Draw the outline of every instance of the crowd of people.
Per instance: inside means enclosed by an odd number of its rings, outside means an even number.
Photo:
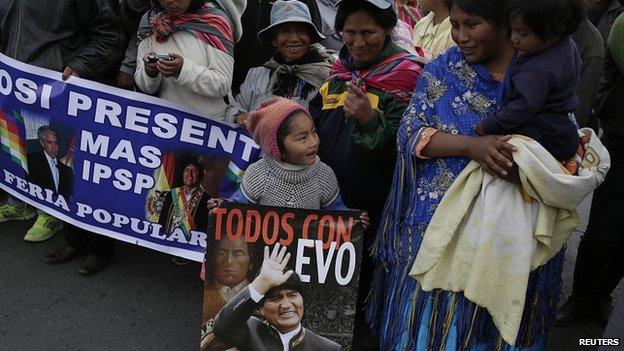
[[[624,236],[618,220],[624,201],[624,1],[588,0],[281,0],[88,0],[71,3],[61,0],[0,2],[0,52],[19,61],[61,72],[63,81],[76,76],[158,97],[188,107],[211,119],[248,129],[264,156],[246,170],[240,188],[228,201],[306,209],[357,209],[365,211],[361,218],[366,227],[358,297],[355,306],[354,350],[544,350],[552,324],[565,324],[586,316],[606,323],[612,311],[612,293],[624,275]],[[477,303],[490,293],[457,283],[430,285],[433,263],[424,269],[422,248],[442,247],[435,263],[450,262],[445,279],[477,260],[466,260],[466,247],[484,248],[483,236],[472,246],[453,236],[445,243],[434,242],[455,222],[461,233],[488,232],[492,223],[504,222],[526,231],[513,234],[532,238],[549,248],[537,260],[512,252],[510,257],[531,267],[523,281],[514,281],[523,293],[514,325],[503,323],[494,310]],[[218,261],[205,263],[214,297],[227,291],[229,297],[204,306],[204,311],[235,310],[227,301],[243,293],[249,314],[239,322],[258,323],[251,311],[285,299],[283,291],[301,292],[300,280],[280,266],[278,279],[250,263],[254,255],[245,247],[216,249],[242,252],[249,262],[236,281],[218,280]],[[59,264],[87,255],[80,272],[88,276],[104,269],[113,255],[114,240],[65,224],[66,246],[44,257],[46,263]],[[164,228],[197,228],[207,225],[205,215],[186,219],[176,208],[177,198],[191,202],[194,210],[219,206],[200,185],[203,169],[196,161],[184,165],[183,185],[170,191],[159,220]],[[571,202],[594,191],[588,226],[579,247],[572,294],[558,310],[565,242],[573,228],[563,228],[562,212],[571,223],[578,219]],[[58,158],[58,137],[52,128],[39,129],[40,153],[28,159],[45,179],[35,180],[60,194],[69,191],[63,184],[72,174]],[[38,218],[24,239],[33,242],[48,240],[65,225],[60,220],[9,196],[0,208],[0,222]],[[204,345],[212,344],[212,327],[232,345],[250,345],[255,341],[283,343],[286,351],[297,328],[277,328],[281,339],[267,340],[251,331],[244,340],[219,326],[219,318],[206,320]],[[454,212],[442,220],[435,216],[449,209],[444,197],[457,194],[469,214],[483,204],[481,229],[468,228],[462,214]],[[550,185],[568,197],[539,191],[539,174],[556,175]],[[312,333],[308,345],[337,346]],[[548,169],[536,171],[520,161],[523,156]],[[511,238],[498,249],[498,253],[515,249]],[[580,186],[576,179],[589,179],[593,187]],[[492,205],[485,194],[502,194]],[[281,265],[284,258],[275,252],[270,258]],[[501,260],[489,263],[501,272]],[[524,218],[516,210],[529,207]]]

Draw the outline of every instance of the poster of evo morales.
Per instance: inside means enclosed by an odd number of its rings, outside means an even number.
[[[359,218],[361,211],[313,211],[249,205],[225,202],[211,212],[209,221],[205,269],[201,351],[239,350],[244,351],[269,350],[283,350],[282,336],[289,340],[289,346],[302,350],[350,350],[353,336],[355,310],[360,272],[363,228]]]
[[[217,122],[181,106],[147,95],[122,90],[74,77],[63,83],[60,73],[28,65],[0,54],[0,187],[11,195],[66,222],[93,232],[197,261],[203,260],[206,244],[206,228],[208,215],[205,202],[212,197],[227,197],[236,190],[240,177],[249,164],[259,159],[259,148],[243,130]],[[52,171],[53,164],[59,171]]]

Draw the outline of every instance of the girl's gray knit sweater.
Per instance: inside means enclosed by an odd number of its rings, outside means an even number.
[[[269,157],[264,157],[250,166],[244,174],[241,186],[242,193],[251,203],[269,206],[275,206],[314,210],[324,208],[333,202],[339,196],[339,186],[335,175],[332,169],[318,158],[314,164],[299,170],[287,169]]]

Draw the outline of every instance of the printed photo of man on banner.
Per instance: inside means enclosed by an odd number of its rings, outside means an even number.
[[[350,350],[353,336],[354,320],[361,261],[363,229],[359,211],[313,211],[239,204],[224,202],[209,215],[207,247],[205,262],[206,277],[205,281],[201,351],[246,350],[283,350],[287,344],[289,350]]]

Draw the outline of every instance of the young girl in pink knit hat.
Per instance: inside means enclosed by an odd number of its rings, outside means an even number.
[[[261,147],[264,157],[249,166],[244,175],[240,189],[228,200],[233,202],[314,210],[324,209],[333,210],[348,210],[342,201],[336,176],[331,168],[320,160],[317,154],[319,139],[312,119],[304,107],[290,100],[279,97],[264,102],[256,111],[251,112],[246,124],[255,142]],[[209,199],[207,209],[215,208],[221,200]],[[359,216],[365,228],[369,225],[368,213]],[[201,278],[205,278],[205,266],[203,264]],[[209,320],[206,325],[213,321]]]
[[[319,140],[313,121],[306,109],[297,103],[279,96],[265,102],[256,110],[251,113],[247,122],[247,126],[255,142],[261,147],[264,157],[248,167],[243,177],[240,189],[228,200],[232,202],[315,210],[321,209],[336,210],[348,209],[342,201],[336,176],[330,167],[321,161],[317,155]],[[208,209],[216,207],[219,200],[211,199],[208,203]],[[364,214],[361,218],[364,225],[368,226],[368,215]]]
[[[261,147],[264,157],[249,166],[245,173],[239,190],[227,200],[231,202],[314,210],[324,209],[329,210],[348,210],[341,198],[337,179],[332,169],[320,160],[317,154],[319,139],[312,119],[307,110],[297,103],[281,97],[277,97],[262,103],[258,109],[250,113],[247,123],[247,127],[256,143]],[[221,200],[212,198],[206,203],[209,210],[218,206]],[[359,218],[366,229],[370,220],[368,215],[365,211]],[[204,265],[200,276],[204,279]]]

